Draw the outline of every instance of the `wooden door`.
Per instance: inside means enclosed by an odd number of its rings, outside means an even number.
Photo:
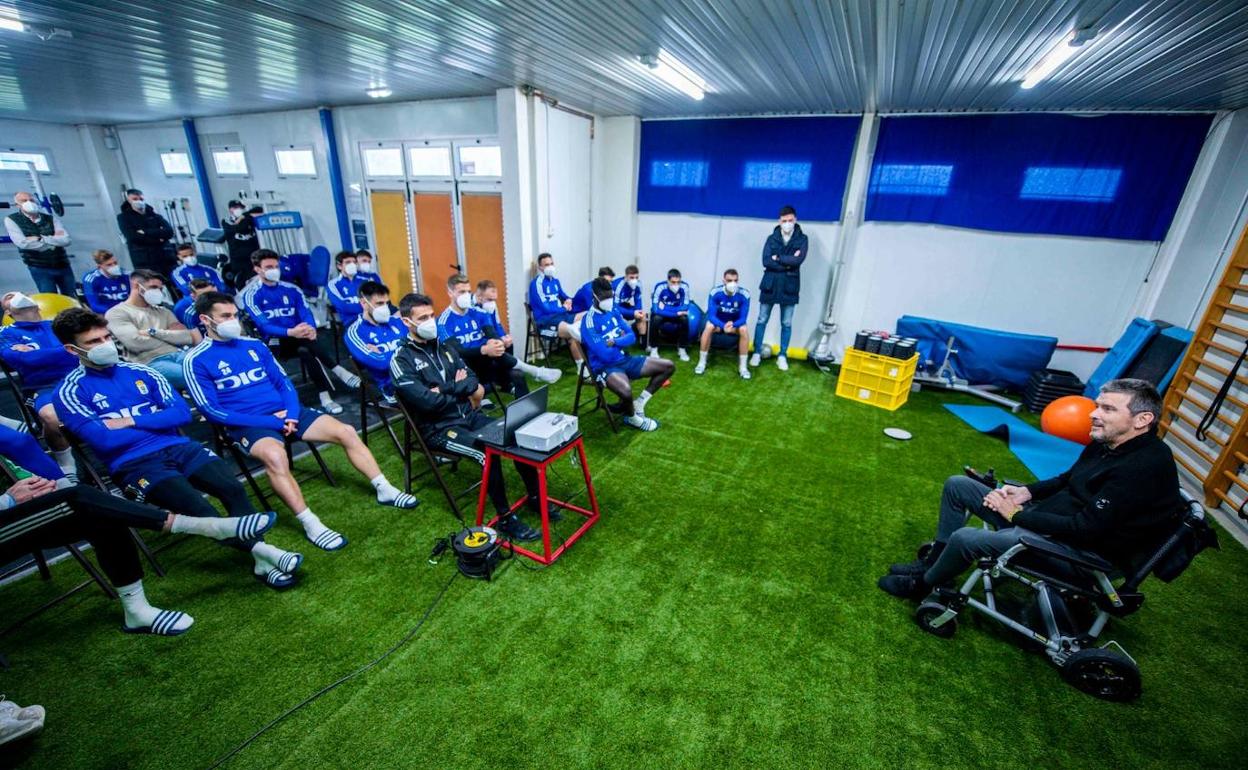
[[[374,253],[378,271],[385,285],[389,288],[392,299],[395,303],[404,295],[416,289],[413,278],[411,244],[406,208],[406,193],[402,191],[374,190],[370,192],[370,204],[376,248]]]
[[[485,278],[494,281],[498,288],[498,311],[500,319],[507,319],[507,289],[504,263],[502,201],[500,193],[466,193],[461,196],[461,215],[463,226],[465,261],[470,272],[469,277],[474,285]]]
[[[456,242],[452,196],[448,193],[415,192],[413,196],[413,206],[419,267],[422,291],[434,300],[435,309],[439,311],[448,305],[446,289],[448,277],[461,270]]]

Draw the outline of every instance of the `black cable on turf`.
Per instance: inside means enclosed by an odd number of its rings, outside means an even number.
[[[241,752],[266,732],[302,708],[313,702],[323,695],[379,664],[415,637],[459,574],[456,570],[427,608],[415,626],[398,642],[377,658],[315,692],[268,723],[210,766],[209,770],[214,770]]]

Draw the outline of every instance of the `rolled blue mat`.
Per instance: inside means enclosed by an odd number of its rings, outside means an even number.
[[[980,432],[1005,438],[1011,451],[1037,479],[1047,479],[1063,473],[1072,466],[1084,447],[1077,443],[1045,433],[999,407],[973,405],[943,404],[946,409]]]

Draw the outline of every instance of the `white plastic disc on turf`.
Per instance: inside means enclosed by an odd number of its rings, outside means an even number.
[[[883,430],[884,435],[897,440],[909,440],[913,437],[910,432],[900,428],[894,428],[890,427]]]

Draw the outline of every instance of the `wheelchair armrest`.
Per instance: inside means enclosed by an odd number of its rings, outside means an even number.
[[[1080,567],[1107,573],[1114,570],[1114,566],[1098,555],[1077,549],[1045,538],[1038,535],[1024,534],[1019,540],[1030,549],[1048,556],[1056,558]]]

